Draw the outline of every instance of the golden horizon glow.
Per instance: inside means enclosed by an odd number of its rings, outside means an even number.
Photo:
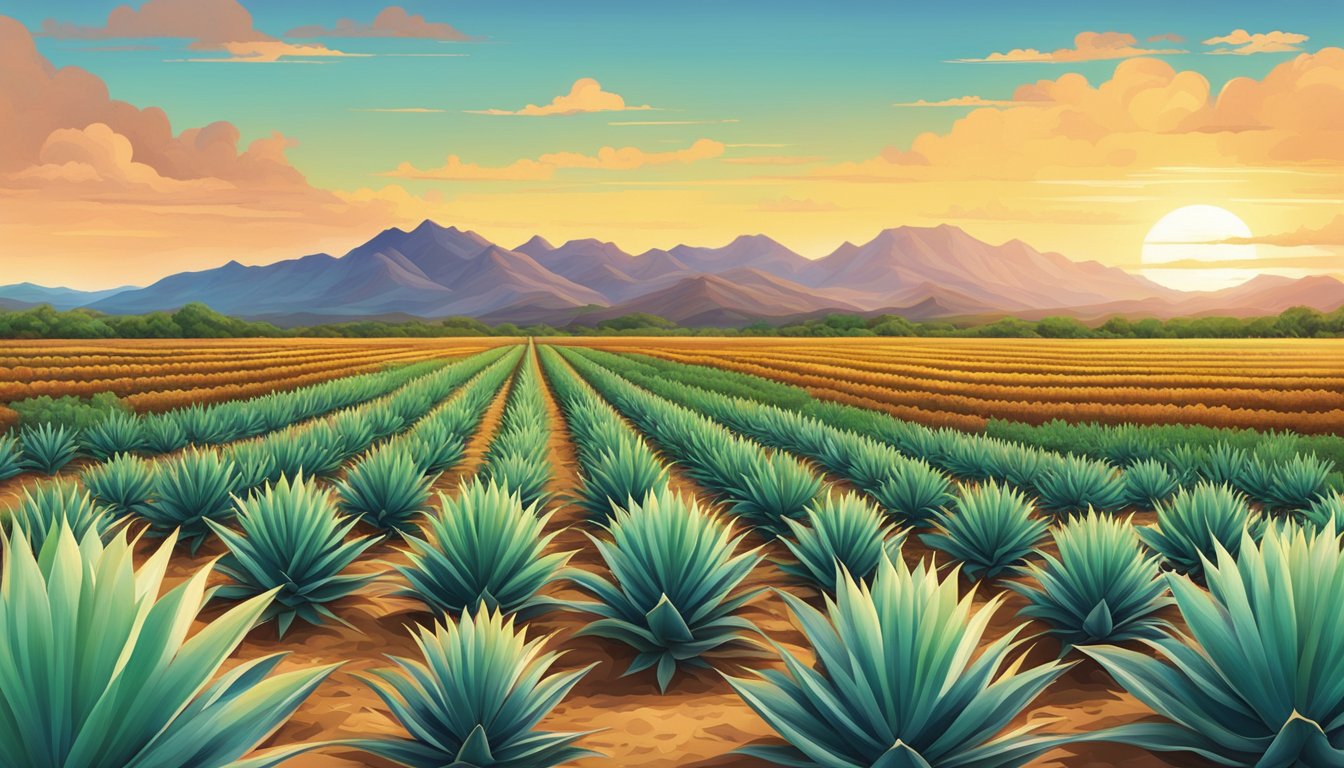
[[[1250,227],[1234,213],[1218,206],[1200,204],[1181,207],[1165,215],[1154,224],[1145,237],[1142,252],[1142,275],[1166,287],[1189,291],[1210,291],[1233,287],[1247,282],[1263,273],[1256,268],[1217,266],[1218,262],[1247,262],[1256,259],[1256,245],[1249,243],[1229,244],[1231,239],[1248,239],[1254,237]],[[1178,263],[1182,266],[1163,266]]]

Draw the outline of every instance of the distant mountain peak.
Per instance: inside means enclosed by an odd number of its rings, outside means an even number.
[[[555,247],[545,238],[538,234],[533,236],[524,243],[513,249],[513,250],[531,255],[535,258],[538,254],[545,253],[555,250]]]

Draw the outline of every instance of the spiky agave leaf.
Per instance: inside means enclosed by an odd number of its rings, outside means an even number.
[[[86,454],[100,461],[104,461],[117,454],[134,452],[142,449],[146,445],[141,422],[134,414],[123,411],[115,411],[99,422],[85,429],[80,436],[81,447]]]
[[[1213,558],[1219,545],[1235,554],[1238,550],[1245,530],[1257,534],[1262,527],[1259,515],[1253,512],[1243,497],[1229,486],[1200,483],[1190,490],[1182,490],[1166,503],[1157,505],[1157,525],[1139,528],[1138,533],[1144,543],[1160,555],[1176,570],[1199,576],[1205,559]]]
[[[81,480],[95,500],[106,506],[114,517],[121,518],[132,515],[143,515],[153,494],[155,466],[145,459],[129,454],[119,454],[104,462],[85,469],[81,474]]]
[[[728,678],[740,697],[789,743],[783,747],[747,747],[740,751],[785,766],[831,768],[974,765],[980,768],[1015,768],[1059,745],[1084,737],[1039,734],[1039,722],[1005,733],[1005,729],[1068,666],[1055,661],[1021,670],[1021,659],[1009,660],[1019,645],[1020,626],[980,650],[983,633],[1001,603],[1001,595],[973,613],[973,594],[960,599],[954,572],[940,582],[936,569],[922,563],[911,571],[900,561],[884,557],[870,586],[845,574],[835,599],[827,597],[825,614],[791,594],[781,593],[807,637],[819,664],[815,670],[783,646],[776,646],[786,670],[757,671],[758,680]]]
[[[549,495],[544,488],[552,477],[551,463],[544,457],[544,443],[542,449],[543,454],[539,457],[535,451],[509,450],[489,454],[482,472],[493,481],[518,494],[524,506],[544,503]]]
[[[1142,509],[1152,509],[1157,503],[1165,500],[1177,491],[1180,487],[1178,480],[1163,462],[1151,458],[1138,461],[1128,467],[1123,474],[1126,501],[1134,507]]]
[[[969,481],[981,481],[989,478],[993,462],[992,451],[992,443],[976,436],[962,436],[949,443],[942,462],[943,466],[954,475]]]
[[[1046,533],[1047,524],[1033,515],[1034,507],[1021,492],[993,482],[962,490],[952,508],[940,511],[937,516],[936,532],[920,537],[925,544],[949,555],[962,563],[962,573],[971,580],[991,579],[1028,557]]]
[[[1207,450],[1201,457],[1198,473],[1211,485],[1228,485],[1236,488],[1249,457],[1245,450],[1236,448],[1225,442],[1219,442]]]
[[[270,483],[275,483],[283,476],[277,467],[274,455],[265,441],[251,441],[232,444],[226,451],[225,456],[234,466],[237,477],[237,488],[236,493],[245,495]]]
[[[378,540],[374,536],[347,537],[357,521],[339,516],[329,492],[301,475],[291,480],[285,478],[246,499],[236,499],[238,532],[211,520],[206,521],[230,550],[219,562],[219,570],[234,582],[220,588],[217,594],[224,599],[246,599],[261,594],[274,593],[274,597],[260,621],[276,620],[279,636],[283,637],[295,619],[321,625],[324,617],[345,623],[327,604],[348,596],[376,578],[378,574],[345,574],[345,569]]]
[[[1125,486],[1119,474],[1111,465],[1070,454],[1044,470],[1037,480],[1036,485],[1039,506],[1044,510],[1059,515],[1071,515],[1084,513],[1089,509],[1108,511],[1117,511],[1125,504]]]
[[[785,520],[802,518],[806,507],[820,492],[820,479],[796,458],[776,452],[766,461],[758,463],[753,472],[743,473],[731,489],[733,500],[731,508],[734,514],[749,521],[760,530],[773,536],[787,532],[788,527]]]
[[[422,422],[403,442],[406,451],[410,454],[422,474],[428,475],[437,473],[458,463],[465,455],[465,443],[463,435],[441,420],[430,418]]]
[[[36,426],[25,427],[20,434],[22,449],[20,466],[26,469],[53,475],[75,458],[79,452],[78,432],[61,425],[44,423]]]
[[[431,488],[438,475],[424,476],[418,463],[406,450],[396,445],[384,445],[369,452],[346,473],[345,477],[334,482],[342,510],[381,530],[393,530],[404,534],[413,529],[415,518],[428,508]]]
[[[1336,493],[1331,493],[1322,496],[1310,505],[1302,514],[1304,522],[1316,529],[1328,531],[1333,531],[1336,535],[1344,533],[1344,494]]]
[[[162,536],[176,530],[180,531],[180,539],[189,544],[192,552],[197,551],[211,531],[206,520],[224,521],[232,514],[232,495],[237,489],[237,478],[231,463],[225,460],[214,450],[193,448],[185,451],[175,459],[161,464],[155,474],[153,498],[141,515],[149,524],[150,534]]]
[[[921,460],[907,460],[891,466],[886,479],[871,494],[885,509],[903,523],[913,526],[928,525],[943,507],[952,500],[951,489],[953,485],[945,474]]]
[[[266,768],[317,745],[287,746],[243,760],[245,755],[271,736],[335,667],[324,667],[274,674],[282,654],[244,662],[210,682],[265,609],[271,597],[263,594],[222,614],[188,637],[188,632],[208,598],[208,566],[160,596],[175,539],[171,536],[138,570],[133,563],[133,544],[120,532],[105,546],[93,530],[77,541],[68,528],[59,527],[35,555],[21,526],[3,545],[0,608],[0,707],[0,751],[7,764],[32,768],[156,768],[191,765],[195,768]]]
[[[1328,531],[1312,534],[1292,526],[1270,526],[1259,543],[1247,532],[1241,535],[1236,556],[1220,546],[1203,568],[1209,590],[1203,589],[1188,577],[1169,576],[1172,593],[1190,633],[1147,643],[1155,655],[1106,645],[1083,647],[1130,693],[1167,721],[1126,725],[1107,733],[1106,738],[1164,752],[1189,752],[1226,766],[1336,766],[1344,763],[1344,678],[1339,661],[1344,658],[1344,628],[1338,607],[1344,604],[1344,563],[1340,540]]]
[[[189,441],[187,434],[179,422],[169,414],[151,414],[142,420],[142,430],[145,446],[150,451],[154,453],[169,453],[180,449],[187,445]]]
[[[781,539],[797,561],[780,564],[780,569],[796,578],[812,583],[827,593],[834,593],[840,567],[858,579],[867,579],[874,573],[883,554],[899,556],[899,551],[905,539],[905,532],[895,532],[895,525],[886,523],[882,511],[857,494],[852,492],[841,495],[830,493],[808,506],[806,524],[792,520],[787,521],[794,537]]]
[[[543,587],[568,575],[566,564],[573,553],[548,553],[544,550],[560,531],[543,534],[551,515],[538,516],[535,503],[524,508],[517,493],[490,480],[487,484],[477,478],[461,484],[456,498],[439,493],[439,510],[426,516],[424,524],[425,539],[406,533],[408,564],[394,566],[409,585],[398,593],[422,601],[441,616],[472,612],[481,606],[527,617],[553,605],[538,594]]]
[[[267,437],[264,444],[273,456],[276,474],[291,477],[301,474],[308,476],[329,475],[337,470],[346,459],[347,445],[329,422],[320,422],[305,428],[290,428]]]
[[[22,453],[18,439],[12,436],[0,435],[0,480],[4,480],[19,474],[23,471],[22,460]]]
[[[422,659],[392,658],[396,668],[377,670],[365,679],[409,733],[407,738],[357,739],[350,744],[411,768],[440,768],[447,766],[494,768],[548,768],[598,754],[575,745],[586,733],[536,731],[537,725],[593,667],[548,676],[559,654],[542,650],[549,637],[528,641],[523,630],[514,630],[514,620],[482,607],[473,615],[465,613],[457,620],[413,631]]]
[[[106,538],[115,520],[109,508],[96,503],[88,492],[75,483],[60,479],[33,484],[23,490],[16,505],[9,509],[4,529],[21,528],[35,551],[40,551],[46,540],[62,527],[69,528],[78,539],[91,532]]]
[[[615,581],[584,571],[576,571],[572,581],[597,599],[591,602],[573,601],[568,606],[600,617],[578,633],[614,639],[633,647],[638,653],[626,675],[656,666],[659,688],[664,692],[680,666],[708,667],[705,656],[733,644],[751,642],[749,634],[757,631],[753,622],[734,614],[762,591],[738,588],[762,557],[757,550],[738,552],[744,534],[735,534],[730,525],[681,496],[666,490],[652,494],[625,509],[616,509],[606,529],[611,541],[591,537]]]
[[[1086,516],[1071,519],[1051,531],[1059,556],[1040,551],[1043,564],[1029,563],[1018,570],[1033,582],[1009,582],[1008,587],[1022,594],[1030,604],[1019,612],[1021,616],[1042,621],[1059,637],[1066,650],[1074,645],[1108,642],[1112,643],[1160,637],[1167,624],[1155,614],[1171,603],[1165,581],[1159,576],[1159,559],[1145,552],[1130,520],[1090,511]]]

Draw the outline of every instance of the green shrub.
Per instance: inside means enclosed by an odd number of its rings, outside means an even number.
[[[117,410],[101,421],[83,430],[80,440],[83,452],[97,460],[102,461],[120,453],[133,453],[142,449],[145,443],[141,421],[131,413]]]
[[[925,544],[950,556],[962,563],[962,573],[970,580],[991,579],[1026,558],[1045,535],[1047,527],[1045,522],[1034,517],[1032,505],[1021,492],[992,482],[963,490],[956,500],[954,508],[941,511],[936,515],[937,531],[921,537]]]
[[[26,427],[21,431],[22,455],[20,465],[26,469],[53,475],[70,462],[77,456],[79,447],[77,432],[51,423],[44,423],[37,426]]]
[[[1157,638],[1168,625],[1155,614],[1170,603],[1165,582],[1160,578],[1158,558],[1146,553],[1130,521],[1090,511],[1086,516],[1075,518],[1052,530],[1058,556],[1041,551],[1042,564],[1030,563],[1018,570],[1033,579],[1034,583],[1009,582],[1008,587],[1022,594],[1030,603],[1019,615],[1046,623],[1066,646]]]
[[[781,539],[797,562],[780,564],[781,570],[801,580],[810,582],[829,594],[835,591],[840,568],[859,580],[866,580],[874,573],[884,553],[898,558],[905,536],[905,532],[895,533],[893,524],[885,524],[884,515],[879,509],[854,492],[838,496],[832,493],[812,503],[807,510],[807,524],[788,519],[793,538]]]
[[[898,463],[892,466],[886,478],[871,494],[887,511],[903,523],[913,526],[921,526],[930,524],[941,509],[952,500],[952,484],[946,475],[922,461],[916,460]]]
[[[0,661],[0,745],[6,764],[31,768],[161,768],[168,765],[201,768],[265,768],[312,747],[303,745],[283,747],[243,762],[241,758],[273,734],[327,676],[334,667],[303,669],[272,675],[284,656],[277,654],[242,663],[215,677],[266,608],[270,596],[262,595],[232,609],[188,635],[208,597],[208,566],[160,595],[175,539],[171,538],[136,571],[132,543],[119,533],[105,546],[92,530],[77,542],[69,529],[59,528],[36,555],[22,531],[3,544],[3,573],[0,589],[0,632],[4,636]]]
[[[413,632],[423,660],[393,658],[397,668],[377,670],[365,679],[409,733],[409,738],[359,739],[354,745],[411,768],[441,768],[445,766],[490,766],[494,768],[548,768],[597,754],[574,745],[586,733],[559,733],[534,730],[539,723],[593,667],[547,676],[559,654],[542,652],[541,646],[548,638],[528,642],[523,631],[514,629],[513,620],[481,608],[474,617],[468,614],[431,629],[418,628]]]
[[[1254,513],[1243,497],[1229,486],[1200,483],[1190,490],[1182,490],[1167,502],[1157,506],[1157,525],[1137,529],[1142,540],[1176,570],[1198,576],[1202,571],[1204,561],[1216,558],[1216,547],[1220,545],[1235,555],[1245,532],[1249,529],[1254,533],[1260,529],[1259,516]]]
[[[1107,464],[1082,457],[1069,455],[1045,469],[1037,480],[1036,488],[1039,506],[1044,510],[1059,515],[1075,515],[1094,509],[1111,512],[1119,510],[1125,505],[1126,489],[1121,478],[1114,468]]]
[[[351,467],[344,478],[333,482],[342,510],[383,531],[393,530],[403,534],[414,529],[414,519],[427,509],[432,486],[438,476],[425,476],[417,462],[405,451],[394,445],[385,445],[371,451]]]
[[[119,454],[104,462],[85,469],[81,474],[81,480],[95,500],[106,506],[114,518],[120,519],[132,515],[141,516],[145,513],[154,490],[154,465],[139,457],[128,454]]]
[[[1219,547],[1205,573],[1208,591],[1187,578],[1170,577],[1171,588],[1189,633],[1151,643],[1149,653],[1108,646],[1091,646],[1082,650],[1099,662],[1126,690],[1167,721],[1123,725],[1105,736],[1159,752],[1187,752],[1226,766],[1334,766],[1344,764],[1344,675],[1344,627],[1338,606],[1344,605],[1344,563],[1338,539],[1328,532],[1310,536],[1292,526],[1282,532],[1272,525],[1258,545],[1249,532],[1240,534],[1237,556]]]
[[[113,523],[113,518],[108,508],[96,503],[89,493],[74,483],[59,479],[30,486],[23,490],[16,505],[10,508],[5,525],[11,532],[20,527],[35,551],[40,551],[47,539],[63,527],[70,529],[74,536],[80,538],[91,532],[101,537],[106,537]]]
[[[836,768],[862,766],[976,766],[983,768],[1013,768],[1077,737],[1042,735],[1039,722],[1003,732],[1067,666],[1056,661],[1020,670],[1021,659],[1010,663],[1022,626],[981,649],[982,634],[1002,600],[998,596],[973,614],[971,598],[961,599],[953,575],[940,582],[936,569],[922,564],[912,571],[901,562],[884,558],[870,587],[847,576],[841,580],[836,600],[827,600],[825,615],[794,595],[781,593],[807,637],[818,663],[815,669],[779,645],[786,669],[757,671],[758,680],[728,679],[739,696],[788,742],[785,746],[750,746],[740,751],[780,765]]]
[[[664,692],[680,666],[707,667],[706,655],[730,645],[748,642],[755,625],[735,612],[756,597],[761,591],[738,589],[761,558],[757,551],[737,552],[744,534],[735,535],[730,525],[671,491],[662,491],[624,509],[616,509],[606,528],[611,540],[592,539],[615,581],[587,571],[576,571],[572,581],[597,598],[595,602],[572,602],[569,607],[600,617],[578,633],[618,640],[639,652],[625,674],[656,667],[659,688]]]
[[[220,588],[217,594],[223,599],[248,599],[261,594],[274,594],[274,598],[261,617],[261,622],[276,620],[279,637],[283,637],[296,618],[315,625],[328,618],[344,623],[327,605],[350,595],[376,578],[378,574],[355,575],[343,571],[377,540],[368,536],[347,538],[356,521],[339,516],[329,492],[299,475],[291,481],[285,478],[237,504],[236,519],[241,533],[207,519],[207,523],[230,550],[219,562],[219,570],[234,582]]]
[[[524,508],[518,494],[490,480],[486,485],[477,478],[461,485],[455,499],[439,493],[439,510],[427,516],[424,526],[426,538],[404,534],[410,550],[404,551],[410,564],[394,566],[410,586],[398,593],[421,601],[441,616],[470,613],[481,607],[527,617],[551,606],[553,602],[538,595],[541,589],[558,579],[567,577],[566,563],[573,553],[546,553],[546,548],[559,532],[542,533],[551,516],[538,516],[535,503]]]
[[[193,448],[185,451],[177,458],[160,464],[155,476],[153,499],[144,511],[143,517],[148,522],[150,533],[161,536],[178,529],[180,539],[189,544],[192,554],[196,552],[210,532],[207,520],[224,521],[232,515],[231,495],[237,488],[237,479],[232,464],[222,459],[214,450]]]
[[[87,399],[71,396],[56,397],[42,396],[12,402],[7,405],[20,415],[20,424],[35,425],[48,423],[67,428],[72,432],[77,432],[97,424],[112,414],[127,412],[126,407],[114,393],[104,392],[93,395]]]

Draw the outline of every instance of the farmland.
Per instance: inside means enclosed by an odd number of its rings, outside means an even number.
[[[134,699],[96,659],[116,658],[124,647],[181,648],[182,665],[134,655],[140,698],[166,708],[167,730],[126,716],[105,760],[192,746],[201,765],[222,765],[259,745],[296,766],[576,766],[961,765],[1250,765],[1273,751],[1281,764],[1338,765],[1344,627],[1333,607],[1344,599],[1344,487],[1337,468],[1344,415],[1344,357],[1337,341],[1172,341],[649,339],[111,342],[16,343],[0,347],[0,401],[115,393],[118,405],[90,425],[16,422],[0,440],[0,519],[7,534],[0,611],[0,704],[45,700],[45,681],[16,670],[71,670],[75,652],[52,637],[90,637],[80,672],[87,707],[64,732],[98,727],[88,715],[102,692],[126,709]],[[0,746],[26,743],[16,719],[0,719]],[[212,677],[228,707],[199,704]],[[207,645],[166,630],[169,612]],[[117,612],[163,616],[138,626],[112,619]]]

